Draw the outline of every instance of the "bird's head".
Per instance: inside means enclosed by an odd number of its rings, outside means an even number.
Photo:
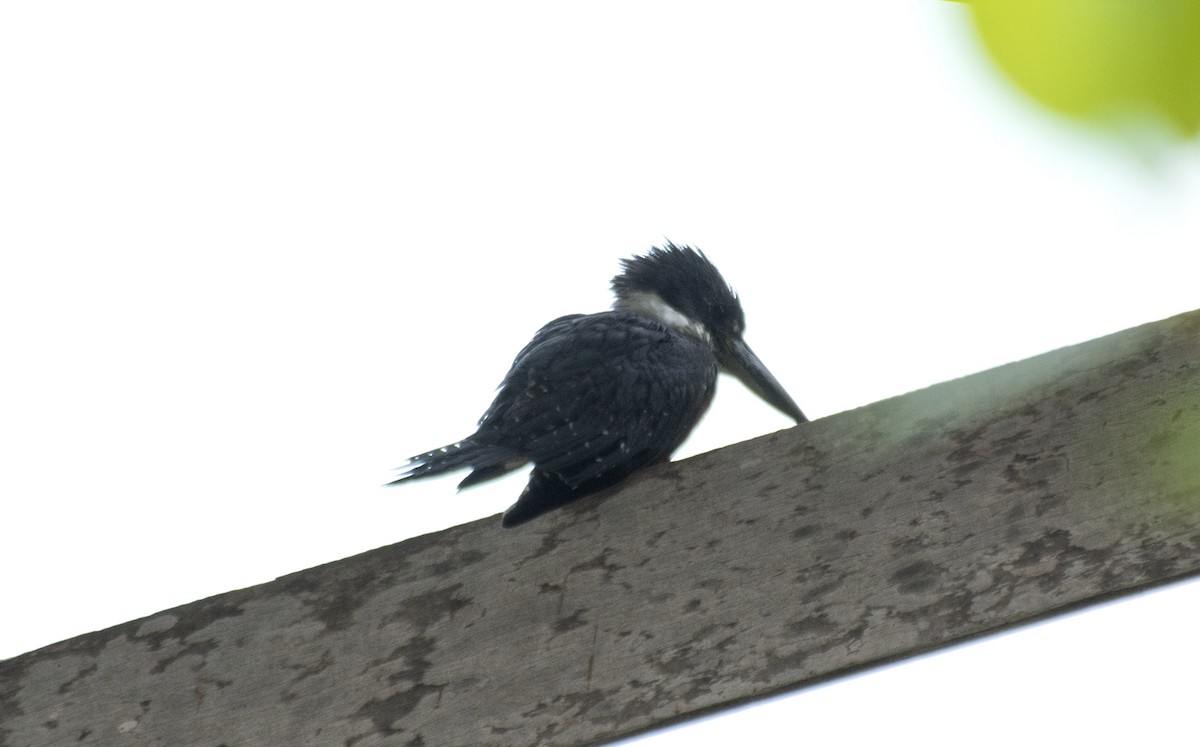
[[[723,370],[735,376],[764,400],[799,423],[807,421],[801,410],[744,341],[745,318],[739,299],[715,267],[703,253],[690,247],[667,243],[663,248],[653,247],[647,254],[621,260],[622,273],[613,278],[614,309],[648,316],[671,328],[704,341],[712,350]]]

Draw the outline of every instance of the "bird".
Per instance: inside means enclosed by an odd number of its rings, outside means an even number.
[[[644,467],[667,460],[709,408],[720,370],[733,375],[766,402],[799,424],[807,420],[800,408],[744,341],[745,317],[739,298],[702,251],[667,241],[643,254],[620,260],[621,272],[610,281],[614,299],[611,311],[563,316],[544,325],[517,355],[475,433],[459,441],[410,458],[392,485],[466,468],[472,470],[459,484],[459,490],[533,464],[526,488],[502,516],[502,527],[518,526],[559,507],[615,485]]]

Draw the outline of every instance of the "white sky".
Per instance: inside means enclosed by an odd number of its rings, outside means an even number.
[[[8,3],[0,7],[0,448],[4,525],[0,658],[503,510],[521,489],[521,476],[455,496],[452,479],[381,489],[406,456],[468,435],[515,353],[542,323],[564,313],[605,309],[616,260],[668,238],[704,248],[744,298],[751,345],[812,418],[1199,307],[1200,153],[1195,145],[1139,152],[1027,106],[975,52],[962,5],[931,0],[815,4],[390,2]],[[1193,736],[1200,585],[1190,584],[832,684],[647,739],[643,745],[905,743],[1157,743]],[[677,456],[687,456],[787,426],[787,420],[727,380],[710,415]]]

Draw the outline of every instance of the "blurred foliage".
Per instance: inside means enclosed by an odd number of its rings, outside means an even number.
[[[1137,124],[1156,119],[1186,138],[1200,132],[1200,0],[967,0],[982,43],[1000,68],[1021,88],[1044,105],[1074,117],[1106,123]]]
[[[1200,503],[1200,416],[1200,402],[1193,396],[1190,401],[1173,402],[1177,407],[1170,421],[1163,420],[1150,430],[1143,453],[1149,460],[1149,473],[1158,484],[1162,499],[1171,503],[1195,516]]]

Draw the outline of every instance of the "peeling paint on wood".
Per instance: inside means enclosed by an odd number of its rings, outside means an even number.
[[[553,745],[593,745],[680,718],[976,636],[1200,571],[1200,312],[1194,312],[647,471],[612,495],[586,500],[517,529],[503,531],[494,517],[411,540],[61,643],[0,663],[0,745],[49,745]]]

